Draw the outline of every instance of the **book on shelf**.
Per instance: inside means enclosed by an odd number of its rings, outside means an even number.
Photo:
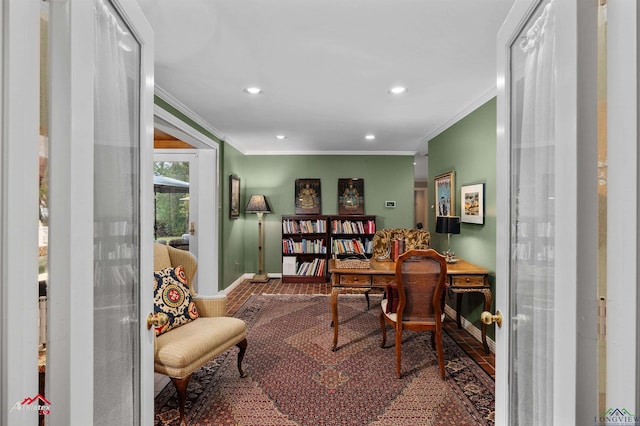
[[[343,239],[337,238],[332,240],[333,253],[338,254],[371,254],[373,250],[373,242],[370,238],[361,239],[357,238],[349,239]]]
[[[326,232],[325,221],[324,219],[309,220],[289,219],[283,219],[282,222],[282,227],[283,233],[290,234],[313,233],[322,233]]]
[[[332,234],[371,234],[375,233],[375,220],[371,219],[365,221],[357,220],[343,220],[334,219],[332,222]]]
[[[316,258],[312,261],[309,261],[300,263],[294,275],[303,276],[324,276],[324,271],[326,263],[325,259]]]
[[[326,248],[324,239],[317,239],[313,240],[301,239],[301,241],[296,241],[291,238],[283,239],[283,243],[282,252],[285,254],[295,254],[293,253],[301,254],[308,253],[321,254],[326,253]]]

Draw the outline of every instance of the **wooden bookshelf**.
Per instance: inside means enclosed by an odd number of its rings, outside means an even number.
[[[330,246],[331,248],[330,257],[335,258],[340,258],[358,256],[364,256],[371,258],[373,250],[373,238],[376,231],[376,216],[355,215],[329,216],[329,224]]]
[[[327,216],[321,215],[294,215],[290,216],[282,216],[282,282],[287,283],[298,282],[302,283],[317,282],[327,282],[327,276],[328,256],[330,252],[327,225]]]
[[[327,270],[329,258],[340,258],[365,255],[368,259],[372,256],[373,248],[373,238],[376,231],[376,216],[354,215],[290,215],[282,217],[282,283],[293,283],[324,282],[328,280]]]

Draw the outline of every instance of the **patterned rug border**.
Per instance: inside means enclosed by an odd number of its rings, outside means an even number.
[[[224,383],[224,371],[234,371],[237,351],[230,350],[205,365],[202,370],[194,373],[203,383],[192,380],[195,386],[189,385],[187,407],[187,420],[208,419],[202,422],[187,424],[270,424],[277,425],[286,424],[297,425],[302,424],[280,409],[279,402],[266,392],[257,404],[253,399],[251,402],[273,411],[273,417],[267,421],[262,417],[260,421],[248,419],[242,422],[230,417],[220,418],[230,410],[229,406],[219,408],[214,417],[209,413],[214,402],[217,387]],[[448,385],[455,395],[457,399],[477,422],[472,424],[482,424],[493,425],[494,381],[488,373],[472,358],[467,355],[462,348],[452,337],[444,333],[446,358],[454,362],[447,362],[447,380],[455,381],[455,385]],[[329,296],[325,294],[302,295],[280,294],[253,294],[239,307],[234,316],[242,319],[246,322],[249,332],[259,321],[265,305],[274,300],[284,301],[293,300],[297,303],[310,303],[317,299],[322,299],[322,303],[329,304]],[[174,425],[177,414],[174,385],[169,384],[156,396],[156,425]],[[355,294],[341,294],[340,298],[350,298],[343,304],[354,303],[355,299],[363,296]],[[432,418],[428,423],[424,420],[401,424],[443,424]],[[378,415],[379,421],[357,424],[394,424],[384,421],[384,415]],[[410,371],[406,376],[411,376],[409,383],[416,378],[418,373]],[[249,378],[243,380],[251,381],[251,364],[248,368]],[[248,386],[261,388],[257,382]],[[252,349],[250,340],[248,352]],[[371,310],[376,309],[373,302]],[[388,410],[390,405],[383,410]]]

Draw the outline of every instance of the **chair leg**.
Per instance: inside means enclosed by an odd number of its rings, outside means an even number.
[[[380,346],[382,348],[384,348],[386,343],[386,323],[384,318],[384,314],[385,313],[381,312],[379,318],[380,325],[382,333],[382,340]]]
[[[184,424],[185,407],[186,399],[186,391],[190,380],[192,375],[190,374],[184,378],[180,379],[176,378],[171,378],[172,381],[177,393],[179,405],[180,419],[180,425]]]
[[[240,376],[242,378],[246,377],[246,373],[244,371],[242,367],[242,363],[246,350],[247,346],[247,342],[246,338],[240,342],[236,345],[239,349],[238,357],[237,361],[237,365]]]
[[[445,380],[445,370],[443,350],[442,331],[434,331],[432,336],[435,336],[435,341],[440,371],[442,380]]]
[[[366,300],[367,306],[367,311],[369,311],[370,307],[370,301],[369,294],[369,290],[368,290],[364,292]]]
[[[431,346],[433,350],[436,350],[436,331],[434,330],[435,331],[431,331]]]
[[[402,329],[398,327],[396,327],[396,361],[397,377],[400,379],[402,375],[401,370],[401,356],[402,334]]]

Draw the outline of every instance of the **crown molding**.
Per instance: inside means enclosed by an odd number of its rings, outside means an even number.
[[[448,120],[443,123],[422,139],[420,144],[421,148],[417,151],[422,155],[428,155],[428,142],[432,139],[436,137],[487,102],[497,95],[497,90],[495,86],[473,101]]]
[[[245,154],[244,150],[230,138],[225,135],[188,107],[164,89],[156,84],[154,87],[154,94],[183,114],[200,126],[209,132],[221,141],[230,145],[242,153]]]
[[[305,151],[272,151],[264,150],[266,151],[259,150],[261,151],[246,151],[245,155],[261,156],[276,155],[333,155],[337,156],[341,155],[345,156],[354,155],[361,156],[366,155],[375,156],[379,155],[384,156],[414,156],[417,151]]]

